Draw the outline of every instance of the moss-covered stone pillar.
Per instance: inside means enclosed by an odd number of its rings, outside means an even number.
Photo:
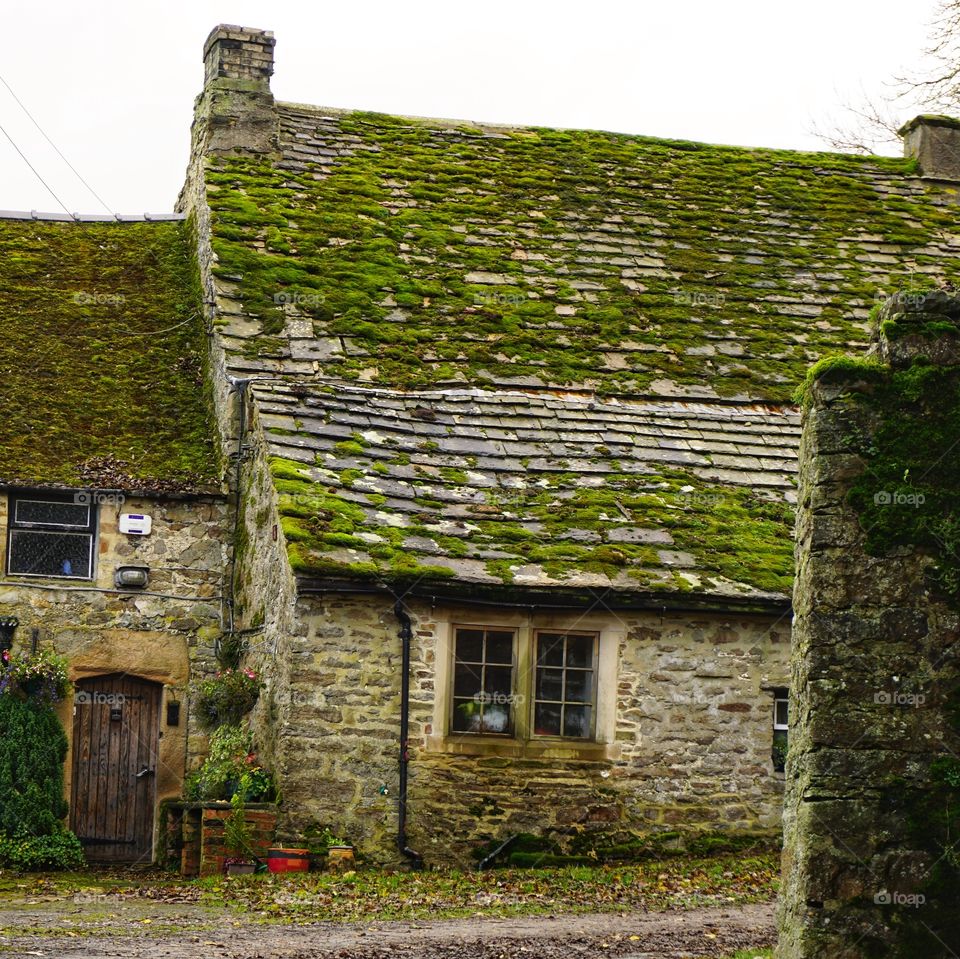
[[[950,294],[917,292],[892,297],[877,314],[872,355],[864,360],[827,360],[816,366],[808,382],[801,454],[791,691],[791,721],[785,804],[784,880],[779,907],[779,959],[946,957],[960,954],[960,618],[960,301]]]

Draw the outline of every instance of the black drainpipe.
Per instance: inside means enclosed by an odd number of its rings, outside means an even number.
[[[401,601],[397,600],[394,607],[394,613],[400,624],[400,636],[402,643],[401,710],[400,727],[399,780],[399,810],[397,844],[400,851],[410,862],[413,869],[422,869],[424,864],[423,856],[408,846],[406,829],[407,817],[407,790],[409,757],[408,740],[409,714],[409,679],[412,633],[411,620]]]

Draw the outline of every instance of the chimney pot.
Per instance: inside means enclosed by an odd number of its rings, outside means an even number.
[[[932,115],[920,115],[911,120],[898,131],[904,142],[904,155],[916,159],[922,176],[938,179],[960,181],[960,120],[948,116]]]

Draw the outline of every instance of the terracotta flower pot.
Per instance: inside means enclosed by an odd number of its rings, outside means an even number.
[[[294,872],[305,872],[309,870],[310,860],[310,854],[308,849],[300,848],[288,848],[276,847],[268,850],[268,868],[271,873]]]
[[[353,846],[340,845],[336,846],[330,846],[327,851],[328,863],[331,868],[342,868],[350,864],[354,861],[354,850]]]

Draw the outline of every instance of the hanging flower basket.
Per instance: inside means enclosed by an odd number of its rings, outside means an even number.
[[[238,670],[228,669],[217,673],[214,677],[204,680],[197,684],[195,695],[196,714],[201,724],[207,729],[212,730],[224,725],[236,726],[246,714],[252,710],[259,697],[263,684],[254,670],[250,669]]]
[[[53,705],[64,700],[69,693],[72,685],[69,680],[67,662],[50,649],[43,649],[33,654],[23,653],[13,656],[9,650],[5,650],[0,661],[0,695],[15,695],[21,698]]]

